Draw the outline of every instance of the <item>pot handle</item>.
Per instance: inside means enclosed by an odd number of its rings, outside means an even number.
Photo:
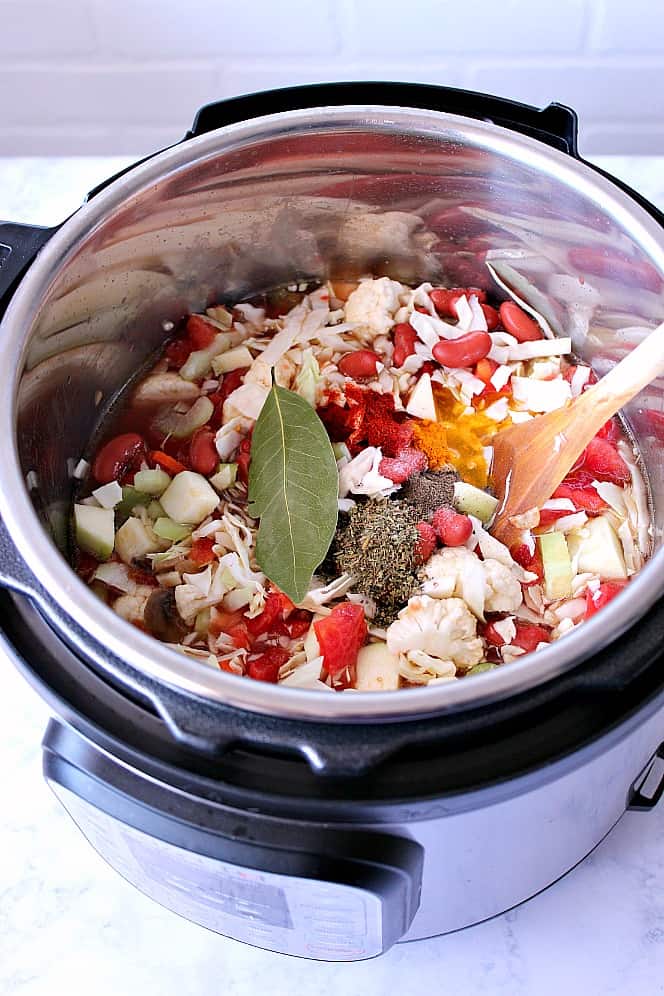
[[[243,95],[203,106],[197,113],[193,124],[185,139],[196,137],[224,126],[260,116],[313,107],[357,104],[394,105],[440,111],[488,121],[534,138],[577,158],[577,115],[570,107],[554,102],[542,109],[514,101],[468,90],[418,83],[349,81],[288,87]]]
[[[57,229],[6,222],[0,222],[0,318],[6,308],[14,288],[25,270],[43,246]]]

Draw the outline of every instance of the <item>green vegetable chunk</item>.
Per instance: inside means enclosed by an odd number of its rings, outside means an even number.
[[[221,492],[230,487],[236,482],[238,463],[220,463],[217,472],[210,478],[210,482],[217,492]]]
[[[334,454],[325,428],[313,408],[301,396],[274,385],[267,398],[254,428],[249,479],[249,514],[260,518],[256,549],[257,562],[268,577],[296,603],[301,601],[309,588],[313,572],[325,557],[334,535],[337,521],[338,473]]]
[[[475,516],[484,523],[489,522],[493,516],[499,501],[487,492],[470,484],[458,480],[454,485],[454,506],[457,512]]]
[[[99,508],[87,505],[75,504],[74,509],[75,528],[76,538],[79,547],[99,560],[107,560],[113,552],[115,539],[114,520],[114,514],[113,509]]]
[[[191,529],[187,526],[182,525],[167,517],[159,517],[153,525],[153,530],[157,536],[175,542],[179,541],[190,535]]]
[[[171,478],[166,472],[159,468],[137,471],[134,477],[134,485],[137,490],[151,496],[159,496],[164,492],[170,483]]]
[[[566,540],[564,534],[560,532],[544,533],[538,537],[541,551],[544,571],[545,595],[547,599],[554,600],[571,596],[571,585],[573,574],[571,560]]]

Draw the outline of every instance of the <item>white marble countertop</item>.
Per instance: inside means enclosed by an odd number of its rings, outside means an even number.
[[[290,959],[239,944],[192,925],[146,899],[106,866],[81,836],[41,779],[40,739],[48,719],[46,708],[4,657],[0,660],[0,996],[218,996],[340,993],[344,996],[421,992],[459,996],[619,996],[664,994],[664,803],[651,814],[628,813],[589,858],[559,882],[528,903],[487,923],[444,937],[397,946],[379,960],[350,964],[326,964]],[[123,166],[127,159],[0,159],[0,218],[53,225],[75,209],[85,191]],[[597,161],[664,208],[664,158],[598,157]]]

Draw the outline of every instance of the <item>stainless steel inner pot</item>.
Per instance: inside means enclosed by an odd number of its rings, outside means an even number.
[[[384,273],[404,281],[481,285],[497,291],[481,259],[485,249],[500,251],[496,266],[563,334],[571,334],[576,351],[603,373],[664,316],[664,230],[632,197],[577,159],[496,125],[438,112],[386,106],[342,106],[276,114],[220,129],[167,150],[118,178],[75,213],[47,243],[16,290],[0,327],[0,364],[5,380],[0,399],[0,437],[6,440],[0,480],[0,515],[33,580],[3,564],[6,581],[32,593],[46,615],[54,617],[53,602],[95,641],[91,655],[110,672],[122,661],[166,684],[220,702],[274,715],[344,719],[395,717],[439,712],[506,696],[558,675],[606,645],[640,617],[664,590],[661,530],[664,513],[664,467],[660,445],[642,409],[663,410],[661,382],[651,386],[631,405],[628,416],[649,474],[654,506],[653,558],[612,606],[546,650],[482,676],[437,687],[389,693],[325,694],[270,686],[206,668],[146,636],[113,613],[76,577],[62,552],[72,489],[71,471],[88,444],[101,410],[164,339],[163,321],[176,319],[217,299],[234,300],[287,281]],[[596,265],[607,253],[628,263]],[[595,274],[580,250],[592,250]]]

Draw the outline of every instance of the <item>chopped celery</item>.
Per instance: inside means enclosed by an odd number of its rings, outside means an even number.
[[[241,337],[238,333],[226,332],[220,332],[215,338],[210,346],[204,349],[192,352],[180,370],[180,376],[187,381],[199,380],[205,376],[211,368],[212,359],[237,344]]]
[[[237,463],[220,463],[217,471],[215,475],[209,479],[213,487],[219,492],[221,492],[230,487],[235,483],[237,474]]]
[[[337,442],[332,444],[332,447],[334,454],[336,461],[343,459],[351,460],[351,455],[348,446],[343,442]]]
[[[152,500],[152,496],[140,491],[134,487],[125,485],[122,489],[122,501],[118,503],[115,507],[116,522],[122,523],[131,515],[132,509],[138,506],[148,506]]]
[[[194,431],[207,423],[214,412],[214,406],[211,400],[206,396],[200,396],[186,413],[174,416],[172,422],[168,428],[174,439],[184,439],[190,437]]]
[[[217,375],[248,367],[253,363],[253,357],[246,346],[238,346],[223,353],[213,358],[212,363],[212,369]]]
[[[171,478],[164,470],[160,468],[137,471],[134,477],[134,487],[138,490],[148,495],[158,496],[162,494],[170,484]]]
[[[550,600],[555,600],[568,597],[572,594],[571,585],[573,573],[570,555],[565,537],[562,532],[551,532],[538,536],[543,563],[545,596]]]
[[[174,521],[168,517],[160,517],[155,522],[153,528],[157,536],[172,542],[177,542],[190,535],[191,529]]]
[[[147,507],[147,512],[151,520],[155,521],[160,518],[165,516],[165,513],[163,507],[159,501],[153,500]]]
[[[195,627],[196,633],[200,636],[207,636],[211,615],[211,609],[206,607],[197,613],[195,620]]]
[[[206,315],[221,326],[226,330],[230,329],[232,325],[232,315],[224,306],[218,305],[206,309]]]
[[[76,539],[80,548],[102,561],[107,560],[112,554],[115,540],[114,513],[112,509],[76,504],[74,508],[75,529]]]
[[[488,522],[494,514],[499,501],[487,492],[463,481],[456,481],[454,487],[454,508],[461,513],[474,516],[484,523]]]
[[[316,397],[316,386],[320,378],[320,368],[311,348],[309,348],[303,351],[302,362],[298,373],[295,380],[295,391],[309,403],[313,407],[315,407]]]

